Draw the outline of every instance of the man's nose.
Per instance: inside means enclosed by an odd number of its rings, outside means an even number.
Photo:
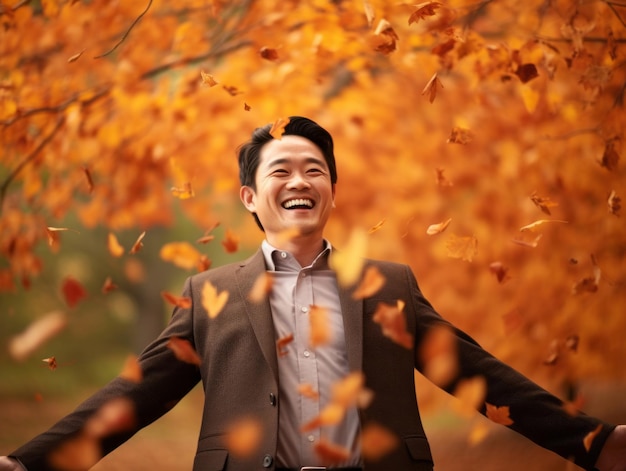
[[[310,183],[304,174],[298,172],[294,172],[289,180],[288,184],[288,188],[293,189],[306,189],[311,187]]]

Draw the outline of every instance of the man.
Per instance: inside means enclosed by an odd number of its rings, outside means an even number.
[[[138,382],[118,377],[50,429],[1,460],[0,470],[56,470],[73,457],[84,457],[86,448],[95,447],[95,457],[103,456],[170,409],[201,379],[205,394],[204,411],[193,471],[210,470],[298,469],[310,466],[357,470],[433,470],[433,461],[419,415],[414,385],[414,368],[422,371],[429,367],[423,348],[432,332],[452,333],[454,364],[437,383],[452,393],[461,380],[481,377],[486,381],[485,397],[478,409],[485,414],[485,404],[509,407],[509,427],[588,470],[615,471],[626,470],[626,427],[615,427],[583,414],[570,415],[560,401],[484,351],[476,342],[441,318],[422,295],[410,269],[405,265],[367,260],[363,270],[374,269],[384,284],[364,297],[355,295],[355,287],[339,283],[331,267],[334,250],[322,235],[334,205],[336,173],[332,139],[326,130],[307,118],[291,117],[280,139],[272,138],[269,125],[256,130],[239,152],[241,199],[266,235],[260,250],[247,261],[210,270],[188,278],[183,295],[191,299],[191,307],[176,308],[167,329],[139,357],[143,377]],[[107,406],[120,397],[132,404],[133,423],[125,422],[120,415],[107,415]],[[391,444],[377,454],[360,435],[374,426]],[[172,347],[173,339],[193,347],[192,360],[181,361]],[[359,393],[369,392],[369,400],[360,404],[348,385],[355,377]],[[266,297],[258,297],[258,285],[269,274],[273,283]],[[261,433],[234,426],[243,423],[260,425]],[[250,447],[232,442],[247,434]],[[319,318],[324,321],[320,339]]]

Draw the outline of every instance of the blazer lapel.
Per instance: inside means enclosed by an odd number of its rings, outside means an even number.
[[[258,342],[265,358],[270,366],[276,380],[278,382],[278,370],[275,335],[270,305],[268,298],[260,302],[253,302],[248,298],[251,292],[254,284],[260,275],[266,271],[264,258],[261,249],[257,253],[241,264],[236,274],[240,295],[244,302],[249,319]]]

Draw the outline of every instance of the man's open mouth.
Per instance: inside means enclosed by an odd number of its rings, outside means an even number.
[[[296,199],[292,199],[285,202],[281,205],[286,209],[309,209],[313,208],[315,204],[313,200],[306,198],[300,198]]]

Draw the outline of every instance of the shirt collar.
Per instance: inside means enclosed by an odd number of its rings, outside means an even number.
[[[332,246],[328,240],[323,239],[323,248],[309,267],[301,267],[293,255],[289,252],[280,250],[272,246],[267,240],[263,240],[261,247],[268,271],[284,271],[295,270],[299,271],[303,268],[328,268],[328,258],[332,250]]]

